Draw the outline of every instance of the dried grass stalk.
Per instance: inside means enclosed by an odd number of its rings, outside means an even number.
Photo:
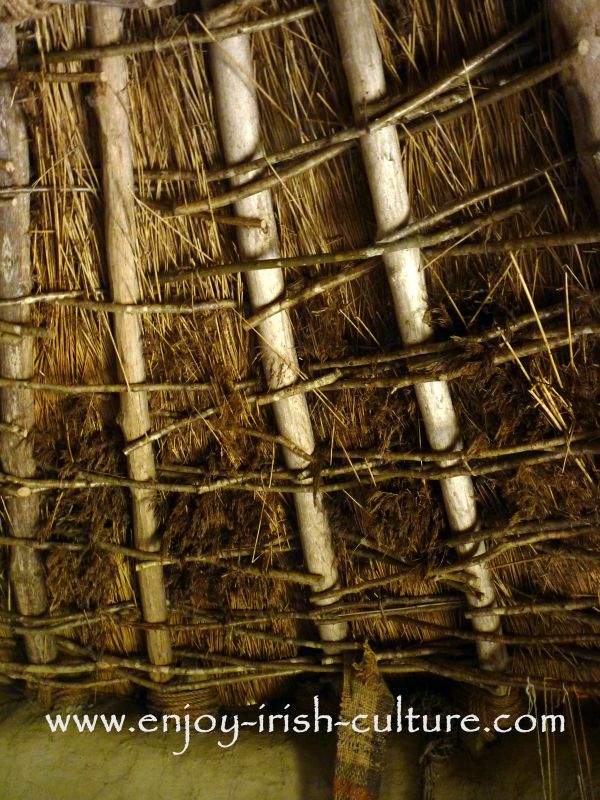
[[[105,246],[113,302],[127,304],[139,303],[141,295],[136,264],[136,232],[134,212],[134,181],[127,87],[128,78],[127,63],[123,56],[99,61],[98,69],[106,73],[107,82],[96,91],[94,104],[100,126],[105,214]],[[146,377],[141,320],[139,316],[115,311],[113,317],[115,338],[121,380],[132,384],[144,382]],[[157,531],[157,519],[154,505],[156,498],[153,489],[132,488],[134,546],[142,550],[159,552],[161,544]],[[138,574],[142,608],[145,621],[164,622],[168,615],[162,565],[157,565]],[[147,433],[151,426],[147,392],[135,392],[120,395],[120,425],[126,441],[138,439]],[[90,33],[94,44],[102,46],[119,42],[123,33],[120,9],[91,8],[90,13]],[[152,444],[148,443],[128,456],[128,474],[135,481],[154,481],[156,473]],[[158,666],[170,663],[172,658],[170,638],[166,631],[147,631],[147,644],[150,661]]]
[[[386,96],[386,84],[382,58],[368,0],[330,0],[330,6],[335,23],[344,66],[356,117],[360,119],[366,106]],[[380,237],[391,235],[409,221],[410,209],[397,132],[394,127],[388,126],[361,139],[361,147]],[[429,306],[420,250],[410,249],[387,254],[384,259],[398,326],[405,345],[419,344],[432,338],[433,330],[427,319]],[[451,451],[462,447],[460,430],[447,382],[435,381],[414,386],[429,442],[434,451]],[[440,481],[450,528],[457,532],[477,529],[478,520],[473,483],[469,476],[459,476]],[[490,571],[482,565],[467,568],[471,585],[467,595],[469,603],[478,608],[494,606],[497,601]],[[482,640],[477,645],[481,666],[490,670],[505,670],[507,662],[507,651],[502,643]],[[501,631],[499,617],[490,615],[474,618],[473,624],[477,631],[495,634]],[[485,545],[472,543],[459,547],[460,554],[472,556],[485,551]]]
[[[225,160],[230,165],[261,156],[260,123],[249,36],[239,36],[210,46],[211,62],[219,124]],[[311,490],[294,494],[299,531],[305,560],[310,572],[322,576],[317,589],[324,592],[337,584],[338,575],[330,528],[320,495]],[[287,311],[281,311],[256,326],[266,380],[270,390],[276,390],[293,385],[299,377],[299,366],[290,317]],[[279,257],[279,243],[271,193],[264,191],[235,202],[235,215],[261,218],[265,223],[265,229],[238,229],[237,236],[241,258],[266,259]],[[298,394],[275,402],[273,408],[279,433],[309,455],[315,451],[315,441],[305,394]],[[283,294],[285,287],[282,269],[272,269],[247,274],[247,284],[252,308],[256,312],[273,302]],[[336,642],[345,638],[347,626],[339,623],[319,625],[321,638]],[[285,462],[290,469],[301,469],[309,466],[309,462],[290,449],[284,448]],[[232,181],[235,187],[252,179],[252,174]],[[205,9],[216,4],[206,0]]]
[[[0,205],[1,262],[0,267],[0,298],[7,299],[30,294],[32,287],[29,229],[30,219],[29,194],[19,194],[11,205]],[[32,439],[28,434],[35,424],[34,393],[30,388],[7,387],[0,390],[2,428],[0,428],[0,457],[4,471],[31,478],[36,472]],[[0,171],[0,187],[29,184],[29,158],[27,134],[24,120],[14,95],[14,85],[3,81],[0,85],[0,154],[5,164],[10,162],[14,168],[8,173]],[[27,548],[14,548],[11,553],[10,574],[18,609],[22,614],[34,616],[47,612],[48,599],[41,555]],[[34,336],[24,335],[12,344],[0,339],[0,370],[3,377],[15,379],[32,378],[34,363]],[[27,498],[12,497],[5,501],[10,533],[16,537],[35,537],[39,516],[39,497],[32,496]],[[34,663],[46,663],[55,659],[56,651],[52,638],[37,634],[27,634],[24,638],[28,659]],[[17,46],[15,25],[0,23],[0,68],[13,69],[17,61]],[[13,323],[29,324],[30,307],[17,305],[2,309],[2,318]]]
[[[600,70],[598,65],[600,57],[600,7],[596,0],[580,0],[575,3],[570,0],[548,0],[548,7],[554,40],[558,48],[563,49],[583,39],[589,41],[589,57],[576,60],[570,69],[562,71],[561,77],[570,112],[579,158],[598,213],[600,213]]]

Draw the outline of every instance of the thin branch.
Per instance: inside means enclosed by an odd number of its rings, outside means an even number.
[[[573,519],[554,519],[523,523],[518,525],[506,525],[485,529],[471,533],[458,535],[444,542],[449,546],[493,539],[500,539],[532,533],[570,532],[578,530],[580,535],[592,534],[600,532],[600,519],[595,515]]]
[[[21,65],[25,67],[104,59],[119,56],[132,56],[144,53],[156,53],[166,50],[205,44],[226,39],[244,34],[251,34],[272,29],[311,17],[320,12],[323,3],[311,3],[313,4],[284,13],[249,22],[240,22],[224,27],[219,27],[211,31],[197,32],[189,32],[151,40],[90,47],[36,54],[23,54],[20,59]]]
[[[538,22],[539,15],[536,15],[476,55],[429,88],[413,97],[403,98],[391,109],[387,109],[383,115],[370,122],[375,125],[389,124],[390,115],[397,124],[405,115],[408,117],[433,99],[438,97],[449,87],[466,78],[483,64],[523,35]],[[268,167],[272,169],[274,165],[318,152],[328,150],[335,145],[343,145],[343,152],[356,144],[360,138],[369,132],[368,123],[356,125],[337,132],[331,135],[318,138],[269,155],[212,172],[207,177],[210,182],[228,179],[256,171],[259,168]],[[312,163],[305,160],[304,165]]]
[[[348,250],[315,253],[281,258],[258,259],[192,268],[175,273],[164,273],[158,276],[160,284],[169,284],[192,280],[197,277],[220,276],[276,268],[305,268],[330,263],[339,263],[364,259],[378,258],[389,253],[415,248],[425,248],[448,242],[450,239],[465,237],[481,229],[501,222],[508,218],[536,207],[542,202],[542,198],[532,198],[528,200],[520,200],[502,209],[498,209],[463,223],[429,234],[401,235],[391,241]]]
[[[557,247],[564,247],[581,246],[589,244],[598,244],[600,240],[600,229],[587,230],[529,236],[480,242],[461,243],[449,248],[432,248],[425,250],[425,256],[431,260],[443,256],[453,256],[498,255],[521,250],[542,249]]]
[[[102,83],[106,83],[106,76],[101,72],[42,72],[19,70],[0,70],[0,80],[15,82],[21,81],[39,83],[65,83],[69,84]]]
[[[106,312],[121,312],[127,314],[194,314],[226,309],[234,309],[238,307],[236,301],[230,299],[201,301],[194,301],[183,303],[119,303],[81,298],[81,290],[66,290],[62,291],[49,292],[26,296],[14,299],[0,301],[0,308],[7,308],[22,305],[31,305],[47,303],[93,311]]]

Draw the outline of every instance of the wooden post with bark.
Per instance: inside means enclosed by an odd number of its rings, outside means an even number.
[[[600,217],[600,3],[596,0],[547,0],[547,4],[553,39],[557,50],[561,52],[581,41],[587,41],[589,45],[587,57],[578,59],[560,74],[567,101],[572,122],[578,157],[598,214]]]
[[[121,304],[136,304],[141,297],[136,258],[135,190],[131,138],[129,122],[128,77],[126,57],[114,57],[98,61],[97,69],[106,75],[106,82],[96,90],[94,105],[100,127],[105,225],[105,243],[112,301]],[[113,321],[120,380],[128,384],[143,383],[146,379],[141,317],[121,312],[113,312]],[[153,489],[137,488],[131,490],[134,544],[137,549],[158,553],[161,548],[155,509],[156,493]],[[156,565],[138,572],[142,611],[145,622],[158,623],[167,621],[168,613],[162,566]],[[149,431],[151,425],[147,392],[121,392],[120,399],[120,425],[126,442],[139,439]],[[121,41],[123,35],[122,10],[95,6],[90,9],[90,35],[94,45],[108,45]],[[128,455],[128,476],[138,481],[155,481],[156,469],[152,444],[148,443]],[[151,662],[158,665],[170,664],[172,657],[170,635],[166,630],[148,630],[147,647]]]
[[[31,294],[33,285],[30,250],[30,202],[28,193],[18,193],[0,205],[0,299],[8,300]],[[36,469],[32,436],[35,420],[34,394],[31,388],[12,387],[0,389],[1,420],[8,426],[14,426],[15,432],[4,426],[0,434],[0,458],[4,472],[21,477],[34,477]],[[28,186],[29,182],[29,150],[25,121],[16,101],[14,84],[0,81],[0,188]],[[30,548],[13,546],[11,550],[9,574],[18,610],[21,614],[34,616],[46,614],[48,603],[44,569],[40,554]],[[26,496],[5,498],[5,506],[8,528],[11,535],[18,538],[36,538],[39,515],[39,495],[24,492]],[[34,360],[34,337],[23,335],[17,343],[0,342],[0,372],[3,378],[29,379],[33,376]],[[56,651],[51,636],[31,633],[23,637],[28,658],[32,663],[45,663],[55,659]],[[14,23],[0,24],[0,69],[14,69],[17,64],[17,43]],[[20,323],[30,323],[30,306],[18,304],[13,307],[2,307],[0,319]]]
[[[29,234],[29,194],[17,194],[0,205],[0,299],[8,300],[30,294],[33,286]],[[14,433],[4,427],[0,433],[0,458],[4,472],[28,478],[35,476],[35,466],[32,433],[35,422],[35,403],[32,389],[15,387],[0,389],[1,420],[16,429]],[[3,80],[0,85],[0,179],[1,188],[20,187],[29,185],[29,150],[25,120],[15,100],[15,86]],[[44,568],[40,554],[28,547],[11,547],[10,578],[18,610],[22,615],[35,616],[46,613],[48,605]],[[36,538],[39,513],[39,495],[6,498],[5,504],[9,533],[18,538]],[[29,379],[33,374],[34,338],[23,335],[17,343],[0,342],[0,372],[4,378]],[[24,637],[27,658],[34,663],[45,663],[55,658],[56,651],[51,637],[32,633]],[[15,69],[17,62],[17,38],[14,24],[0,24],[0,69]],[[31,306],[17,304],[13,308],[5,307],[0,311],[0,318],[12,322],[29,323]]]

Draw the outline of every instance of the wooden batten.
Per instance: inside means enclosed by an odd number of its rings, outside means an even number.
[[[134,202],[135,191],[127,89],[128,73],[126,59],[121,56],[99,61],[98,69],[106,75],[106,83],[96,91],[94,105],[100,127],[102,163],[106,256],[113,302],[123,304],[139,303],[141,295],[137,271]],[[141,317],[123,312],[113,312],[113,321],[120,380],[129,384],[142,383],[146,378]],[[137,548],[150,552],[159,552],[161,545],[155,509],[156,495],[155,490],[132,488],[131,493],[134,543]],[[145,622],[165,622],[168,615],[162,565],[155,565],[138,573],[142,609]],[[126,442],[142,438],[151,428],[147,392],[121,392],[119,422]],[[90,35],[94,45],[116,44],[123,37],[122,13],[119,9],[94,7],[90,11]],[[153,481],[157,477],[152,443],[146,443],[127,456],[129,477],[139,481]],[[170,635],[165,630],[149,630],[146,637],[149,656],[152,663],[162,666],[172,661]]]
[[[219,128],[226,165],[239,163],[262,155],[259,112],[253,76],[254,72],[249,36],[243,35],[210,45],[210,54]],[[313,493],[312,489],[294,495],[298,525],[305,562],[310,572],[322,576],[316,590],[325,591],[337,585],[338,576],[336,561],[328,519],[319,493]],[[274,314],[256,326],[265,377],[270,391],[293,385],[300,375],[290,315],[286,310]],[[257,259],[278,258],[279,243],[271,193],[267,190],[239,200],[234,205],[236,216],[264,219],[265,228],[238,230],[237,237],[241,257]],[[315,441],[305,394],[299,394],[273,403],[273,409],[279,433],[310,456],[315,450]],[[275,268],[248,274],[246,280],[252,309],[256,313],[281,297],[284,291],[283,270]],[[348,627],[343,623],[319,624],[321,638],[336,642],[345,638]],[[309,466],[307,460],[284,447],[285,461],[289,469],[303,469]],[[252,179],[252,174],[232,180],[232,184],[237,187]],[[216,4],[204,2],[207,10]]]
[[[33,283],[30,252],[30,205],[29,194],[16,194],[11,204],[0,204],[0,299],[7,300],[30,294]],[[33,477],[36,470],[31,433],[35,423],[34,394],[31,388],[7,387],[0,390],[1,419],[4,424],[0,430],[0,458],[4,472],[21,477]],[[15,98],[15,85],[0,81],[0,186],[4,188],[26,186],[29,182],[29,151],[25,122]],[[39,553],[25,547],[12,547],[11,551],[10,578],[18,610],[22,615],[35,616],[46,614],[48,604],[44,567]],[[35,338],[24,334],[18,342],[10,343],[0,340],[0,370],[2,377],[23,380],[33,376]],[[5,498],[8,531],[12,536],[20,538],[35,537],[39,518],[39,494]],[[53,660],[57,653],[51,636],[31,633],[23,636],[28,658],[32,663],[45,663]],[[17,44],[15,26],[11,24],[0,24],[0,69],[14,69],[17,61]],[[30,323],[30,306],[18,304],[0,309],[0,319],[16,323]],[[9,426],[14,426],[19,433],[11,432]]]
[[[368,105],[382,100],[387,92],[382,58],[368,0],[329,0],[355,113],[358,119]],[[410,222],[410,204],[404,175],[398,135],[394,126],[388,126],[361,138],[361,149],[380,237],[390,236]],[[429,304],[420,250],[413,248],[383,255],[398,326],[403,342],[407,346],[417,345],[432,339],[433,331],[428,319]],[[461,435],[448,384],[443,381],[431,381],[414,387],[429,443],[434,451],[450,451],[462,448]],[[441,487],[450,528],[456,532],[473,531],[479,526],[472,478],[467,475],[441,480]],[[467,592],[468,601],[475,608],[493,607],[496,603],[495,592],[491,575],[486,566],[478,565],[466,569],[472,590]],[[507,652],[504,644],[481,639],[477,645],[481,667],[502,672],[507,666]],[[472,624],[478,632],[496,635],[502,631],[499,616],[475,617]],[[467,543],[458,548],[460,555],[473,557],[485,553],[485,545]]]

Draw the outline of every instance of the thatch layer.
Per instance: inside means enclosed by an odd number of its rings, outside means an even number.
[[[501,606],[514,606],[515,615],[503,617],[506,641],[518,650],[505,683],[521,685],[553,675],[592,693],[598,673],[581,651],[598,647],[593,597],[597,586],[597,482],[592,431],[598,426],[594,267],[597,256],[593,247],[561,244],[489,254],[456,255],[456,235],[428,257],[425,268],[438,340],[469,336],[456,350],[418,353],[411,362],[375,363],[380,354],[400,347],[382,264],[289,306],[303,379],[340,369],[336,383],[307,395],[317,445],[306,476],[285,471],[270,406],[248,401],[248,395],[263,392],[256,333],[246,325],[246,290],[241,275],[205,275],[211,265],[239,261],[235,231],[242,221],[226,207],[196,215],[185,212],[226,192],[209,68],[201,45],[182,44],[128,57],[131,127],[136,174],[137,274],[143,302],[176,304],[227,300],[229,306],[196,314],[141,314],[147,379],[150,383],[207,384],[209,388],[148,392],[150,419],[156,437],[157,474],[165,488],[155,494],[175,662],[165,670],[170,686],[218,683],[225,703],[259,701],[299,671],[334,672],[341,662],[321,663],[314,622],[350,622],[352,648],[367,637],[377,647],[384,672],[426,670],[471,682],[494,682],[471,668],[477,637],[464,616],[464,578],[446,544],[450,535],[417,411],[410,379],[430,380],[452,371],[451,389],[466,446],[459,467],[484,473],[473,481],[484,528],[492,529],[489,566]],[[113,692],[116,681],[152,686],[140,636],[149,626],[131,607],[141,555],[122,549],[133,544],[124,443],[114,428],[115,394],[70,396],[37,391],[36,401],[38,479],[56,481],[42,495],[41,537],[51,550],[46,563],[52,615],[66,627],[57,636],[64,659],[99,659],[76,681]],[[448,223],[470,221],[495,209],[520,204],[479,233],[488,242],[589,229],[594,226],[585,189],[569,159],[572,136],[556,77],[486,105],[477,102],[502,81],[525,73],[549,58],[547,31],[542,22],[501,61],[442,95],[440,109],[466,101],[470,111],[440,124],[425,107],[420,132],[399,122],[408,188],[415,220],[430,215],[446,203],[540,167],[540,176],[460,211]],[[100,150],[86,85],[45,82],[19,86],[29,123],[35,179],[50,192],[33,195],[32,245],[36,291],[80,290],[86,299],[106,301],[109,287],[102,233],[103,195],[99,185]],[[312,11],[303,18],[255,33],[252,42],[263,143],[267,154],[348,129],[355,124],[332,22],[326,10]],[[391,104],[447,74],[521,21],[509,2],[390,0],[372,5]],[[372,244],[377,232],[358,149],[351,146],[294,178],[275,171],[273,197],[282,257],[343,250]],[[34,305],[33,323],[54,335],[38,340],[35,377],[57,384],[115,384],[116,351],[106,308],[45,302]],[[339,561],[342,592],[328,609],[310,607],[291,493],[308,479],[316,490],[343,480],[343,489],[324,494]],[[23,65],[30,55],[86,47],[86,17],[81,7],[63,8],[29,28],[35,38],[23,38]],[[175,10],[126,13],[124,34],[128,42],[204,30],[194,17],[180,18]],[[284,271],[289,295],[357,265],[330,263]],[[10,636],[32,623],[14,616],[5,590],[2,622]],[[259,21],[298,6],[273,0],[250,12]],[[393,453],[423,453],[422,461],[392,465],[377,459]],[[53,682],[76,679],[49,672],[40,679],[12,662],[9,674]],[[50,72],[81,72],[91,65],[78,61],[46,67]],[[475,454],[500,449],[493,472]],[[164,283],[159,278],[191,270],[195,279]],[[230,482],[228,489],[199,493],[218,479]],[[539,646],[550,656],[552,667],[538,661]],[[587,527],[559,533],[585,517]],[[513,532],[525,522],[541,529]],[[289,493],[270,490],[285,480]]]

